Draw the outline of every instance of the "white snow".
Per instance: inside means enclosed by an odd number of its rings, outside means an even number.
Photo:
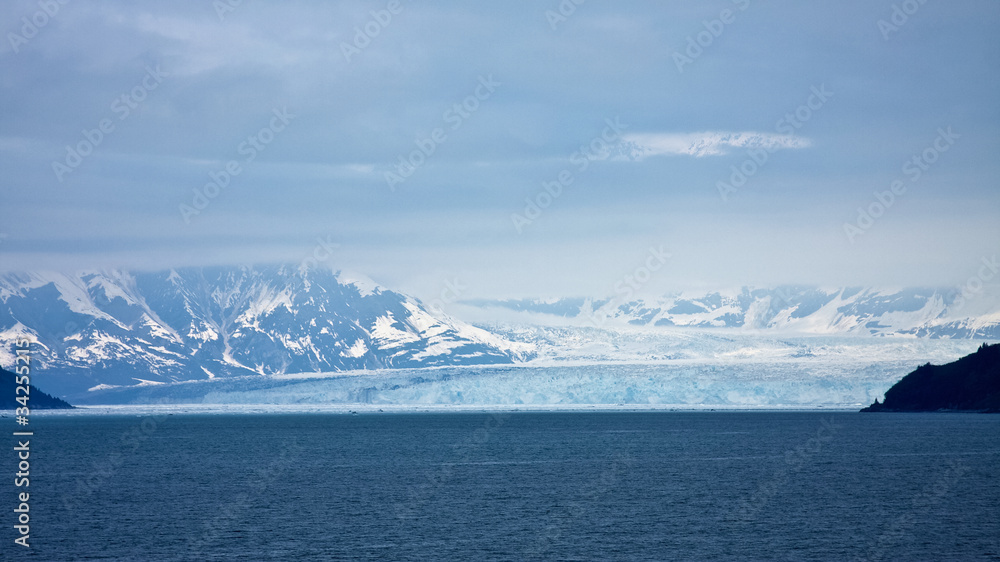
[[[148,328],[151,335],[157,338],[166,339],[173,342],[180,343],[180,340],[174,331],[162,323],[151,318],[149,314],[143,314],[143,325]]]
[[[246,304],[244,312],[237,318],[236,324],[259,329],[259,319],[267,315],[279,307],[283,306],[290,312],[294,313],[291,289],[286,287],[281,289],[266,286],[259,287],[256,295],[252,301]]]
[[[381,316],[376,319],[370,331],[373,341],[378,344],[379,349],[390,349],[408,344],[414,342],[419,341],[419,336],[411,332],[404,331],[394,327],[395,319],[392,313],[388,313],[384,316]]]
[[[417,360],[426,359],[424,358],[446,355],[452,350],[468,343],[460,340],[447,340],[445,341],[438,341],[430,344],[423,350],[412,355],[412,359]]]
[[[341,356],[355,358],[364,356],[368,352],[368,348],[363,339],[357,339],[353,345],[340,353]]]
[[[88,389],[88,392],[103,390],[109,389],[120,388],[122,385],[99,384]]]
[[[204,325],[204,329],[200,331],[196,331],[196,327],[192,325],[187,335],[188,338],[204,342],[209,341],[213,341],[219,339],[219,333],[210,326]]]
[[[907,372],[926,361],[947,362],[969,350],[937,339],[938,346],[912,346],[913,339],[870,347],[867,343],[828,342],[832,355],[800,358],[776,357],[772,354],[732,355],[713,360],[686,360],[649,363],[582,365],[538,365],[361,371],[342,373],[289,375],[278,377],[249,377],[184,383],[186,395],[193,395],[204,404],[262,404],[328,407],[339,404],[365,404],[406,409],[433,407],[493,407],[584,408],[594,405],[627,405],[644,408],[857,408],[883,396],[886,389]],[[817,340],[810,348],[822,347]],[[885,351],[894,347],[894,352],[886,356]]]
[[[382,287],[365,275],[354,271],[340,271],[336,276],[337,281],[343,285],[352,285],[358,290],[362,297],[371,296],[382,291]]]
[[[364,364],[441,364],[471,359],[527,361],[522,367],[459,369],[454,380],[431,376],[426,383],[409,371],[344,375],[336,385],[325,380],[316,400],[352,401],[373,399],[396,405],[468,404],[586,404],[593,403],[692,404],[702,399],[722,406],[848,403],[898,377],[914,362],[947,362],[974,350],[980,341],[924,339],[913,332],[940,325],[944,338],[967,329],[994,333],[1000,321],[999,292],[988,287],[969,295],[961,306],[949,305],[955,293],[940,292],[928,299],[924,291],[830,289],[823,293],[808,289],[788,297],[778,289],[685,293],[603,305],[609,320],[599,330],[585,313],[570,318],[536,311],[499,316],[507,308],[457,304],[448,311],[486,311],[477,327],[449,315],[429,313],[414,299],[383,289],[362,275],[339,273],[338,281],[358,289],[363,301],[349,290],[343,301],[316,279],[308,291],[296,280],[240,268],[218,279],[185,279],[175,271],[151,279],[147,296],[138,293],[135,277],[123,272],[11,275],[0,277],[0,297],[8,300],[51,282],[59,292],[48,305],[66,312],[59,300],[94,319],[77,329],[40,325],[39,334],[19,323],[0,331],[0,363],[13,364],[12,341],[23,334],[44,340],[36,344],[39,362],[58,362],[58,368],[83,369],[96,361],[134,370],[140,384],[196,377],[199,367],[215,385],[212,391],[230,393],[240,384],[218,371],[201,344],[215,341],[226,363],[262,373],[282,372],[295,362],[333,369]],[[101,291],[132,304],[132,312],[144,311],[138,321],[111,318],[89,295]],[[668,312],[689,300],[706,309],[687,313]],[[162,321],[143,299],[147,298],[167,318],[184,318],[173,327]],[[270,396],[247,381],[247,400]],[[744,327],[707,329],[742,316]],[[64,343],[66,351],[50,352],[43,343]],[[283,350],[277,355],[270,353],[269,338]],[[799,307],[809,307],[810,314],[795,319]],[[559,299],[545,299],[535,304],[559,305]],[[658,319],[670,320],[675,326],[654,326]],[[374,387],[381,380],[393,382],[388,388]],[[642,327],[629,324],[641,317]]]
[[[16,348],[17,344],[20,340],[27,339],[33,342],[37,342],[37,333],[18,322],[9,329],[0,332],[0,366],[9,368],[14,366],[17,358]]]
[[[162,346],[150,346],[148,349],[156,351],[163,354],[171,355],[182,358],[185,358],[185,356],[179,353],[169,350]]]

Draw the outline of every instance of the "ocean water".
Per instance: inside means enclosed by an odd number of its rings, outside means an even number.
[[[14,491],[13,478],[6,478],[3,559],[59,560],[1000,560],[1000,416],[949,414],[864,415],[850,412],[590,412],[532,413],[498,413],[174,415],[140,416],[110,415],[34,416],[31,422],[30,549],[13,544]],[[9,446],[4,463],[13,477],[16,457]]]

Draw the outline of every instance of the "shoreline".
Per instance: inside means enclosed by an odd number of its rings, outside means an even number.
[[[810,413],[858,413],[862,406],[842,405],[807,408],[800,405],[770,405],[758,407],[742,405],[620,404],[511,405],[505,404],[486,405],[416,404],[305,404],[299,405],[277,404],[192,404],[162,404],[90,405],[76,406],[72,409],[52,410],[32,410],[33,415],[44,417],[102,415],[225,414],[241,415],[250,414],[341,414],[345,415],[368,414],[454,413],[459,414],[492,413],[680,413],[732,412],[785,413],[793,412]],[[13,410],[0,410],[4,415],[13,414]]]

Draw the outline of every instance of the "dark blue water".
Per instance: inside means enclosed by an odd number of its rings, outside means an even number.
[[[711,413],[559,413],[465,414],[88,416],[33,417],[31,447],[31,550],[13,544],[14,479],[5,477],[4,559],[227,560],[293,559],[462,560],[702,560],[725,559],[831,560],[1000,560],[1000,415],[863,415],[852,413]],[[0,463],[12,477],[17,462],[10,447]]]

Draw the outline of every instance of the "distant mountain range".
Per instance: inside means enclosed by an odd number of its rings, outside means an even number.
[[[869,288],[826,289],[791,287],[680,294],[644,299],[479,300],[456,303],[452,311],[462,321],[427,307],[417,299],[379,286],[362,276],[278,266],[174,269],[158,272],[95,271],[76,273],[13,273],[0,275],[0,367],[14,365],[14,340],[25,336],[33,341],[33,380],[54,394],[75,399],[94,389],[233,377],[360,370],[508,364],[532,360],[561,362],[738,360],[742,357],[841,357],[844,353],[831,354],[827,340],[806,343],[783,341],[787,334],[837,336],[896,336],[911,340],[948,339],[1000,340],[1000,305],[995,294],[985,291],[971,300],[937,289],[878,290]]]
[[[110,385],[152,384],[229,376],[365,369],[508,363],[529,357],[530,349],[454,319],[432,315],[416,299],[383,288],[366,279],[323,271],[302,272],[293,267],[190,268],[151,273],[108,272],[7,274],[0,277],[0,365],[12,366],[14,342],[19,336],[33,339],[33,372],[47,389],[63,396]]]
[[[515,323],[604,328],[642,327],[647,328],[735,328],[804,334],[843,334],[945,338],[1000,339],[1000,300],[996,294],[983,292],[967,299],[954,289],[919,288],[892,290],[859,287],[822,289],[807,287],[779,287],[772,289],[743,288],[726,292],[684,293],[644,299],[587,299],[583,298],[499,300],[467,300],[460,303],[466,309],[462,315],[481,319],[502,317],[506,323]]]

